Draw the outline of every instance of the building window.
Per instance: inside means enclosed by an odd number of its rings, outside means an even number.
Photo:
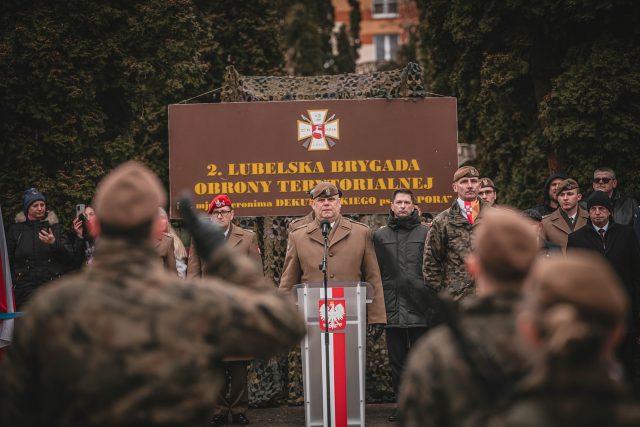
[[[398,0],[373,0],[372,9],[372,18],[393,18],[399,15],[398,9],[399,10]]]
[[[376,61],[390,61],[395,60],[398,51],[399,41],[399,34],[386,34],[384,35],[375,35],[374,40],[376,52]]]

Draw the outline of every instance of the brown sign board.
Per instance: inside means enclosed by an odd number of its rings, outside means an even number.
[[[172,218],[179,218],[178,203],[180,193],[186,189],[192,193],[196,207],[206,210],[212,198],[221,193],[228,195],[232,201],[236,216],[285,216],[306,215],[310,210],[309,192],[319,181],[333,181],[343,192],[342,213],[388,213],[393,190],[406,187],[413,191],[423,212],[436,212],[448,208],[453,200],[451,181],[457,166],[457,119],[455,98],[441,97],[416,100],[390,99],[306,101],[202,104],[178,104],[169,106],[169,142],[170,214]]]

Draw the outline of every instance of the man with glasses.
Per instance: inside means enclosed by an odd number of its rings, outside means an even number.
[[[460,167],[454,174],[452,187],[457,196],[451,207],[442,212],[434,219],[424,248],[423,269],[424,279],[427,285],[437,292],[445,290],[453,299],[458,300],[475,294],[475,283],[468,273],[465,266],[465,259],[471,250],[471,233],[482,211],[488,208],[478,197],[479,185],[479,173],[477,169],[471,166]]]
[[[209,425],[222,425],[227,423],[230,413],[234,424],[247,425],[249,421],[245,414],[248,408],[247,367],[247,360],[239,360],[235,359],[225,361],[224,366],[230,381],[223,389],[217,400],[213,417]],[[234,212],[230,198],[226,195],[220,194],[211,201],[208,212],[211,216],[211,221],[222,228],[228,246],[235,252],[241,253],[248,255],[258,263],[262,271],[262,261],[256,235],[253,231],[243,229],[233,224]],[[196,252],[192,240],[187,272],[187,278],[201,277],[205,275],[204,264]],[[227,400],[227,391],[230,395]]]
[[[489,206],[493,206],[496,204],[497,192],[497,188],[491,179],[487,177],[481,178],[480,183],[480,189],[477,195]]]
[[[607,193],[613,204],[613,218],[616,223],[626,225],[633,226],[634,223],[635,211],[638,206],[638,202],[634,198],[622,196],[617,190],[618,182],[614,170],[607,167],[599,167],[594,171],[593,180],[593,190]]]

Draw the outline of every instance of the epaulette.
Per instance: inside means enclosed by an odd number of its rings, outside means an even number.
[[[306,217],[300,217],[296,218],[289,223],[289,226],[292,226],[298,222],[304,219]]]
[[[295,231],[306,227],[309,223],[304,223],[306,224],[302,224],[294,226],[289,232],[290,233],[294,232]],[[290,226],[294,224],[292,223],[294,222],[290,223]]]
[[[343,217],[343,219],[345,219],[350,222],[355,224],[360,225],[368,229],[370,228],[367,224],[360,222],[354,220],[349,218]]]

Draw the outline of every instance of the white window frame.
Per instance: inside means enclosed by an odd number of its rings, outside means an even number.
[[[394,58],[391,51],[391,37],[396,37],[397,41],[397,49],[399,49],[400,45],[400,35],[396,33],[391,33],[387,34],[378,34],[374,35],[374,42],[375,56],[376,54],[375,61],[390,61],[395,60],[395,56]],[[378,37],[382,37],[384,46],[384,58],[378,58],[377,56],[378,46],[376,42]],[[397,51],[395,52],[397,55]]]
[[[395,18],[399,16],[400,0],[372,0],[371,7],[372,14],[372,18],[377,19],[382,19]],[[375,8],[376,4],[381,4],[383,7],[383,12],[377,13],[375,12]],[[396,12],[389,12],[390,6],[391,3],[395,3],[396,7]]]

